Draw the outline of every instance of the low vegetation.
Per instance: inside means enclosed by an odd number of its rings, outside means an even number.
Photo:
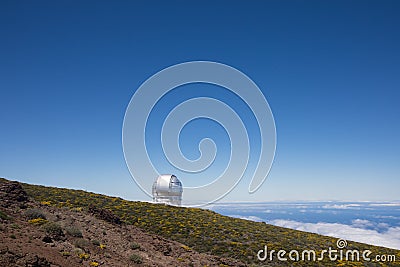
[[[57,240],[61,239],[64,235],[62,227],[57,223],[53,222],[48,222],[44,224],[43,225],[42,227],[50,237],[56,240]]]
[[[295,249],[301,251],[305,249],[321,251],[330,247],[335,248],[337,239],[333,238],[270,225],[260,222],[256,222],[223,216],[215,212],[206,209],[177,207],[141,202],[129,201],[118,198],[82,191],[23,184],[25,191],[37,201],[49,203],[60,208],[66,207],[78,211],[90,207],[89,212],[99,216],[103,216],[113,223],[122,223],[134,225],[148,232],[157,234],[166,238],[185,244],[184,250],[194,250],[228,258],[235,258],[256,267],[260,263],[257,258],[257,252],[267,244],[269,250],[278,251],[282,249],[289,251]],[[400,260],[400,251],[379,247],[349,241],[349,246],[353,249],[364,250],[368,249],[372,251],[372,255],[381,254],[395,254]],[[326,261],[318,263],[302,262],[293,263],[287,262],[281,262],[278,264],[300,266],[304,264],[318,266],[336,266],[341,262],[332,262],[326,257]],[[131,260],[136,263],[141,260],[139,254],[132,254]],[[381,266],[376,263],[368,263],[368,266]],[[130,244],[132,250],[140,247]],[[83,243],[76,246],[84,248]],[[396,266],[388,264],[382,266]]]
[[[139,244],[135,242],[131,242],[130,244],[130,248],[134,250],[141,248],[140,247],[140,245]]]
[[[65,228],[65,229],[68,235],[69,234],[71,236],[81,238],[83,237],[83,235],[80,229],[76,227],[72,226],[68,227]]]
[[[57,207],[58,203],[50,200],[51,193],[48,200],[37,201],[25,191],[19,183],[0,178],[0,237],[0,266],[40,266],[44,267],[57,266],[68,266],[72,267],[93,266],[153,266],[166,267],[173,266],[192,267],[214,266],[247,267],[245,263],[235,259],[220,257],[206,253],[199,253],[193,249],[185,249],[185,245],[144,230],[123,220],[114,212],[110,209],[97,206],[69,206]]]
[[[74,245],[78,248],[82,249],[86,249],[88,247],[89,243],[87,240],[83,239],[79,239],[75,241]]]
[[[49,222],[45,219],[39,218],[34,219],[28,220],[29,223],[35,225],[42,225],[47,223]]]
[[[137,264],[141,264],[142,262],[142,257],[140,255],[136,254],[132,254],[130,257],[130,260],[133,262]]]
[[[8,220],[9,218],[9,216],[4,212],[0,210],[0,219],[4,220]]]
[[[46,217],[45,215],[41,210],[37,209],[28,209],[24,214],[27,218],[27,219],[31,220],[36,219],[44,219],[45,221]]]

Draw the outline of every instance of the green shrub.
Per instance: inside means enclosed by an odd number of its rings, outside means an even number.
[[[46,217],[45,215],[41,210],[37,209],[28,209],[24,214],[28,219],[29,220],[41,218],[42,219],[46,219]]]
[[[49,222],[45,224],[42,227],[48,234],[55,238],[60,238],[58,237],[64,236],[62,228],[60,225],[54,222]]]
[[[91,241],[93,245],[98,246],[100,246],[100,241],[96,240],[93,240]]]
[[[71,226],[72,227],[68,227],[65,229],[67,233],[68,234],[74,237],[77,237],[82,238],[83,236],[81,230],[79,228]]]
[[[130,260],[133,262],[137,264],[141,264],[143,261],[142,262],[142,258],[141,256],[136,254],[132,254],[130,257]]]
[[[83,239],[79,239],[75,241],[74,245],[77,247],[81,249],[85,249],[89,244],[87,240]]]
[[[130,248],[134,250],[139,249],[140,248],[140,244],[139,244],[135,242],[131,242],[130,244]]]
[[[11,228],[16,229],[20,229],[21,228],[18,224],[14,223],[13,222],[10,226]]]
[[[7,220],[9,219],[7,218],[9,218],[7,214],[0,210],[0,219]]]

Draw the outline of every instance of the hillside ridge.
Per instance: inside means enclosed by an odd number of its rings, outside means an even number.
[[[148,233],[135,226],[124,223],[119,217],[109,210],[90,205],[86,208],[62,208],[51,205],[50,201],[36,201],[32,199],[18,182],[12,182],[0,179],[0,267],[7,267],[21,266],[28,267],[46,267],[113,266],[159,266],[163,267],[172,266],[246,266],[246,264],[234,259],[225,258],[198,252],[181,243],[167,239],[155,234]]]
[[[250,266],[399,266],[400,251],[392,249],[348,241],[348,249],[371,250],[373,254],[395,255],[398,261],[384,264],[376,262],[349,262],[324,260],[319,262],[310,262],[300,261],[296,262],[284,261],[278,261],[275,257],[272,261],[260,262],[256,253],[267,245],[269,250],[278,251],[282,249],[288,251],[295,249],[300,251],[305,249],[321,251],[330,247],[336,248],[336,238],[274,226],[261,222],[256,222],[224,216],[210,210],[195,208],[176,207],[137,201],[128,201],[121,198],[102,195],[79,190],[50,187],[21,183],[22,187],[26,192],[28,197],[34,199],[38,203],[45,203],[47,208],[54,208],[76,212],[76,209],[86,213],[91,209],[98,209],[107,210],[119,218],[125,227],[134,227],[145,233],[159,236],[165,239],[182,244],[187,248],[200,254],[230,259],[226,262],[208,266],[228,266],[235,260],[234,267],[243,264]],[[187,261],[183,266],[190,266]]]

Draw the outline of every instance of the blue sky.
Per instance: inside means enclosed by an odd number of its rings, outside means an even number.
[[[122,124],[125,110],[136,89],[152,75],[168,66],[192,60],[210,60],[230,65],[242,71],[255,81],[265,95],[274,114],[278,140],[275,161],[269,176],[261,189],[251,196],[247,194],[248,181],[244,181],[224,200],[231,201],[311,200],[398,200],[400,161],[400,127],[399,123],[400,105],[400,29],[400,3],[395,1],[259,1],[249,4],[237,1],[199,1],[194,3],[154,1],[84,1],[1,1],[0,6],[0,99],[1,103],[0,124],[0,176],[19,181],[87,190],[134,199],[148,200],[133,182],[124,162],[121,141]],[[189,148],[184,149],[189,155],[195,155]]]

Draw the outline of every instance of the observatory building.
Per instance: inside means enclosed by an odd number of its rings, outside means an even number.
[[[156,203],[163,203],[171,205],[180,206],[181,204],[183,189],[182,185],[178,178],[174,175],[168,174],[166,175],[161,175],[157,178],[153,184],[152,190],[153,200]]]

